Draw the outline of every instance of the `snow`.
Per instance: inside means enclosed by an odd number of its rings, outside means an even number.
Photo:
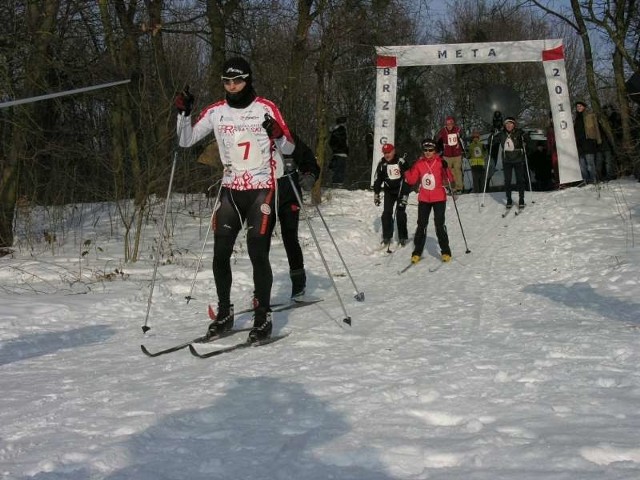
[[[209,359],[198,359],[185,350],[150,359],[139,351],[142,343],[155,352],[204,333],[207,305],[216,301],[211,269],[212,238],[208,238],[202,265],[193,281],[207,228],[210,205],[200,196],[175,195],[169,211],[170,254],[158,269],[146,334],[142,334],[164,201],[158,200],[142,240],[142,259],[133,265],[123,263],[123,234],[114,205],[80,205],[19,212],[15,253],[0,260],[0,478],[49,480],[126,479],[358,479],[583,480],[640,478],[640,325],[638,229],[639,184],[630,178],[602,185],[527,194],[528,206],[521,216],[501,217],[504,193],[459,196],[457,205],[470,254],[466,250],[453,203],[448,201],[447,222],[454,258],[450,264],[440,264],[431,221],[423,261],[399,276],[397,272],[409,263],[411,244],[387,256],[379,248],[381,210],[373,205],[372,192],[329,190],[319,210],[307,205],[309,219],[341,296],[339,302],[306,222],[299,229],[308,271],[308,294],[325,299],[316,305],[274,314],[275,332],[292,334],[272,345],[245,349]],[[250,305],[253,279],[243,238],[235,254],[233,298],[237,309]],[[271,256],[274,272],[273,301],[285,301],[290,289],[286,257],[279,237],[274,238]],[[416,221],[416,198],[412,194],[408,210],[411,233]],[[44,226],[54,224],[56,239],[48,244],[41,235]],[[326,222],[348,268],[347,273],[321,220]],[[225,346],[244,338],[244,334],[218,342]],[[236,326],[246,326],[251,319],[246,315],[237,318]],[[360,290],[366,295],[363,303],[353,298]],[[352,327],[341,321],[350,315]]]

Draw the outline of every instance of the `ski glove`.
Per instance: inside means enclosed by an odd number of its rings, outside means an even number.
[[[399,200],[399,205],[402,207],[406,207],[408,203],[408,194],[404,194],[406,195],[401,196]]]
[[[301,188],[305,191],[311,191],[316,180],[314,175],[310,173],[304,173],[299,180],[299,181]]]
[[[185,89],[176,96],[174,103],[179,113],[185,116],[189,116],[192,110],[194,102],[194,97],[189,91],[188,85]]]
[[[374,194],[374,202],[375,206],[380,206],[381,202],[380,198],[380,194],[376,194],[378,193]]]
[[[448,164],[446,160],[442,159],[442,164],[444,169],[447,169],[448,168]]]
[[[285,134],[278,122],[273,119],[269,114],[265,114],[265,119],[262,124],[262,128],[266,130],[267,134],[270,139],[275,139],[280,138]]]

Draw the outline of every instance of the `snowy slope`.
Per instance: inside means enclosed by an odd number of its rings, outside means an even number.
[[[193,357],[186,350],[153,359],[141,354],[141,342],[154,351],[202,334],[206,326],[206,304],[215,302],[209,237],[203,263],[191,288],[210,213],[203,199],[175,197],[169,221],[173,233],[171,262],[159,267],[146,334],[142,334],[153,264],[150,254],[158,248],[157,222],[149,222],[143,241],[143,260],[133,265],[122,264],[122,234],[112,205],[74,206],[59,213],[57,241],[46,245],[37,234],[52,217],[51,210],[20,212],[16,254],[0,259],[0,479],[230,479],[477,479],[640,479],[640,256],[638,249],[640,187],[631,179],[608,183],[599,192],[590,187],[527,195],[528,205],[522,215],[501,218],[503,194],[460,196],[457,205],[470,254],[466,249],[452,201],[447,206],[447,224],[455,260],[441,265],[431,222],[423,261],[399,276],[397,272],[409,262],[411,245],[388,256],[378,250],[381,210],[373,205],[372,192],[331,190],[320,210],[348,267],[346,272],[314,207],[306,208],[342,299],[338,301],[306,223],[300,227],[308,274],[308,294],[325,298],[320,304],[274,315],[276,332],[292,332],[284,341],[204,360]],[[251,270],[243,240],[239,242],[235,259],[233,296],[237,309],[250,304]],[[279,237],[273,242],[274,301],[285,300],[289,292],[288,267]],[[411,233],[417,217],[414,194],[408,208]],[[238,317],[237,326],[249,324],[249,316]],[[359,291],[365,292],[364,303],[352,298]],[[351,328],[341,321],[347,314],[354,320]]]

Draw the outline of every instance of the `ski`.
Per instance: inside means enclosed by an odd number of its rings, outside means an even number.
[[[504,212],[502,214],[502,218],[504,218],[510,213],[513,208],[511,207],[507,208],[506,208]]]
[[[250,347],[257,347],[270,344],[287,337],[291,334],[289,333],[274,336],[260,341],[252,342],[246,341],[232,345],[228,347],[222,348],[205,353],[199,353],[192,344],[187,345],[191,354],[199,358],[208,358],[231,352],[237,350]]]
[[[517,210],[514,211],[514,215],[518,216],[524,209],[524,205],[523,207],[518,207]]]
[[[413,266],[417,264],[412,262],[400,270],[398,270],[397,274],[400,275],[404,273],[408,270]]]
[[[206,335],[198,337],[186,342],[161,350],[155,352],[151,352],[143,345],[141,345],[141,349],[144,354],[150,357],[154,357],[182,350],[195,343],[209,343],[238,333],[251,331],[252,327],[245,327],[247,328],[234,329],[219,335],[208,337]],[[288,310],[295,309],[321,302],[324,299],[315,297],[300,297],[302,298],[293,299],[288,303],[275,304],[271,312],[280,312]],[[247,312],[238,312],[241,313],[249,313]]]
[[[144,345],[141,345],[141,349],[144,354],[150,357],[155,357],[174,352],[185,349],[190,345],[194,343],[209,343],[238,333],[251,331],[250,327],[246,328],[236,329],[209,337],[205,335],[195,338],[187,342],[182,343],[169,348],[154,352],[150,352]]]

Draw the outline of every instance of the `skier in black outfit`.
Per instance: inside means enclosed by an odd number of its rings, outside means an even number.
[[[518,208],[521,209],[525,207],[525,185],[526,163],[526,154],[525,149],[528,141],[528,137],[526,133],[517,127],[515,118],[511,117],[507,117],[504,121],[504,128],[494,137],[492,149],[497,149],[502,148],[502,156],[506,197],[506,209],[511,208],[513,204],[512,197],[512,176],[515,171],[516,182],[519,196]]]
[[[398,230],[399,245],[404,246],[408,240],[406,208],[409,194],[411,190],[403,179],[404,173],[409,167],[403,158],[398,158],[393,144],[387,143],[382,146],[383,157],[376,168],[373,188],[375,205],[379,206],[381,202],[380,193],[384,189],[384,203],[383,212],[381,217],[383,234],[382,244],[388,247],[391,242],[394,230],[393,217],[394,205],[396,205],[396,218]]]
[[[295,132],[290,131],[295,144],[295,148],[291,155],[284,155],[285,175],[278,179],[278,216],[280,224],[282,238],[288,260],[292,285],[291,298],[304,296],[306,288],[306,275],[304,267],[304,259],[298,236],[299,216],[301,207],[294,191],[289,176],[292,180],[298,193],[302,199],[302,191],[310,191],[321,173],[313,151],[297,136]]]

